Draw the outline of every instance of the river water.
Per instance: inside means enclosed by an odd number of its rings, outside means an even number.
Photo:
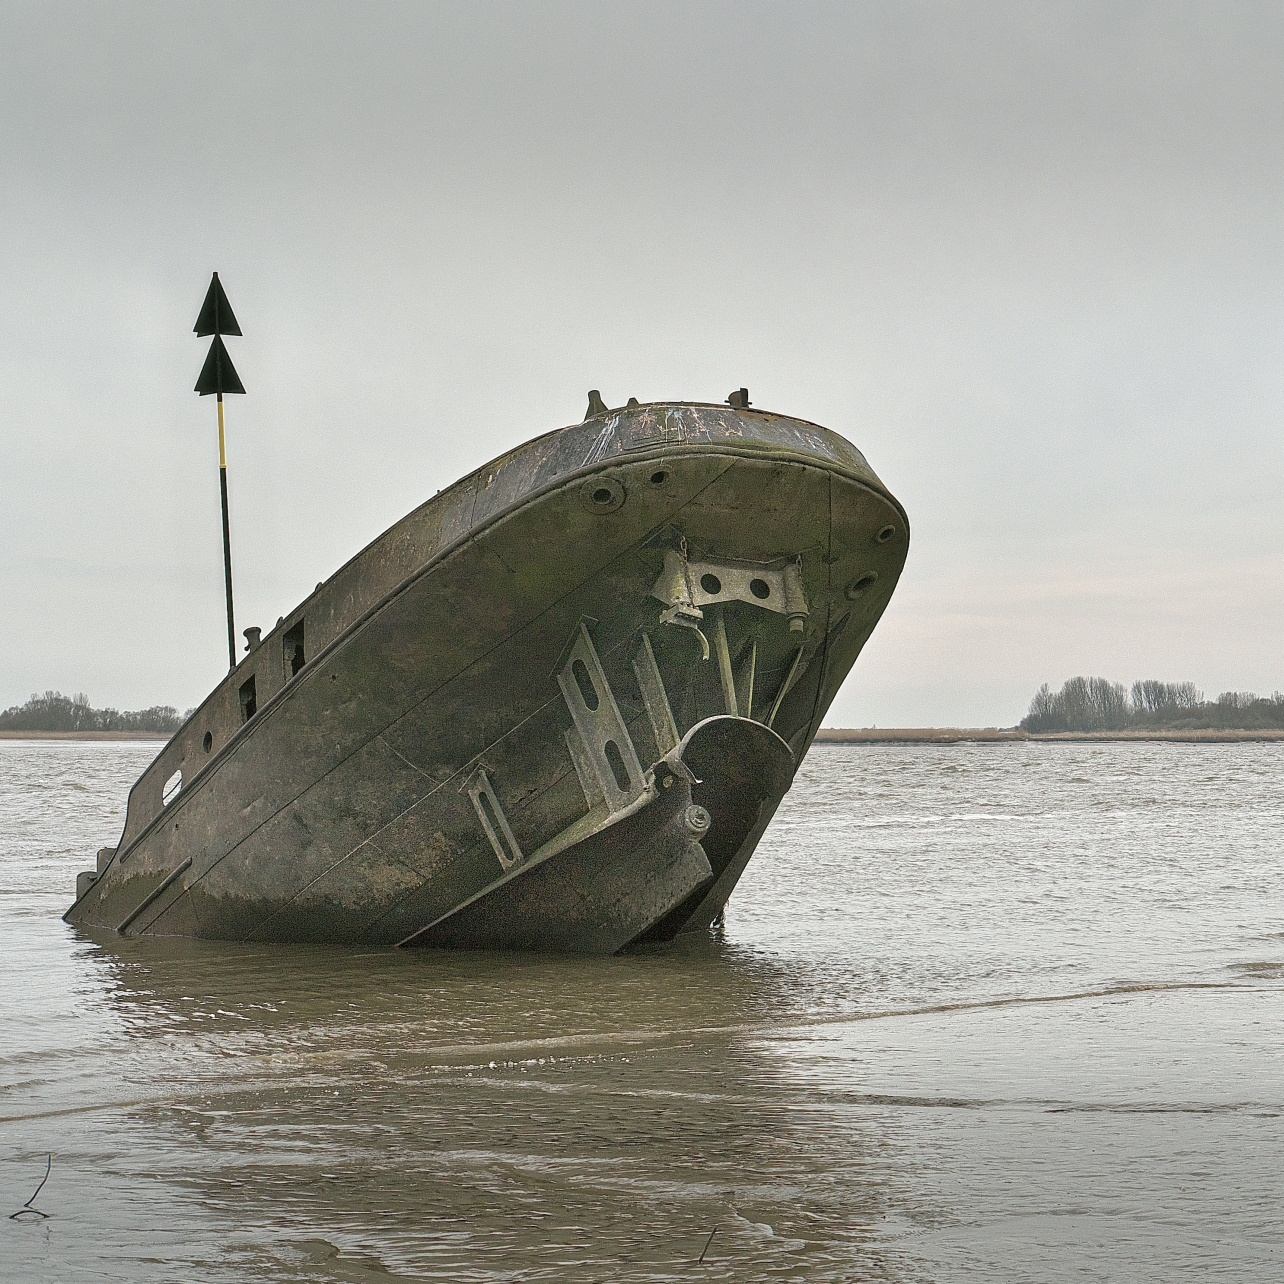
[[[0,1279],[20,1281],[632,1281],[709,1280],[1080,1281],[1263,1280],[1284,1278],[1284,744],[1032,744],[816,746],[730,905],[722,936],[612,959],[341,950],[91,937],[60,923],[77,872],[120,833],[126,791],[157,745],[0,742],[0,1214],[19,1210],[50,1165],[34,1216],[0,1220]]]

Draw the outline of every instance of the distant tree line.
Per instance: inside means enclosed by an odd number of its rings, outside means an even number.
[[[155,732],[170,734],[178,730],[185,718],[173,706],[156,706],[143,710],[121,712],[111,708],[95,709],[90,706],[88,696],[81,692],[69,698],[56,691],[47,691],[42,695],[33,694],[24,705],[11,707],[0,713],[0,731],[64,731],[69,732],[92,731],[105,732],[128,731]]]
[[[1135,681],[1130,689],[1101,677],[1077,677],[1068,680],[1057,693],[1044,683],[1031,701],[1029,712],[1018,725],[1030,733],[1065,731],[1078,732],[1151,728],[1180,730],[1284,728],[1284,693],[1262,698],[1251,692],[1222,692],[1215,701],[1207,701],[1193,683],[1167,683],[1155,680]]]

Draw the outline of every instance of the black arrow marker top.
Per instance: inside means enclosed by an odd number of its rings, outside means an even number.
[[[202,396],[213,394],[244,394],[245,390],[221,338],[216,334],[194,390]]]
[[[242,336],[241,330],[219,279],[218,273],[214,271],[209,288],[193,331],[200,337],[224,335]]]

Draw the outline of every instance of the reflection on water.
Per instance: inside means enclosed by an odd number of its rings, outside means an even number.
[[[0,1277],[24,1280],[582,1280],[761,1279],[1168,1279],[1195,1266],[1215,1278],[1266,1278],[1278,1230],[1284,877],[1277,854],[1281,746],[826,746],[812,754],[729,912],[725,935],[612,959],[339,950],[83,936],[57,921],[77,869],[117,828],[127,786],[150,755],[146,745],[0,743],[0,960],[5,970],[0,1195],[17,1210],[54,1154],[52,1177],[36,1204],[52,1217],[3,1222]]]

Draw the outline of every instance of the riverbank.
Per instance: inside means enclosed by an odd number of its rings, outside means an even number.
[[[36,731],[32,730],[12,731],[0,731],[0,740],[26,740],[121,741],[150,740],[166,742],[170,737],[168,733],[149,731],[131,731],[109,732],[90,731],[80,732],[48,731]]]
[[[1081,742],[1185,742],[1196,743],[1284,741],[1284,729],[1195,729],[1183,730],[1161,729],[1129,729],[1124,731],[1028,733],[1018,728],[865,728],[855,729],[823,728],[817,733],[816,744],[889,743],[893,744],[1052,741]]]
[[[1158,742],[1227,742],[1284,741],[1284,729],[1195,729],[1189,730],[1139,729],[1085,733],[1067,732],[1031,734],[1016,728],[823,728],[817,733],[816,744],[889,743],[895,744],[1024,741],[1108,742],[1127,741]],[[137,731],[105,732],[0,731],[0,740],[143,741],[166,741],[170,737],[164,733]]]

